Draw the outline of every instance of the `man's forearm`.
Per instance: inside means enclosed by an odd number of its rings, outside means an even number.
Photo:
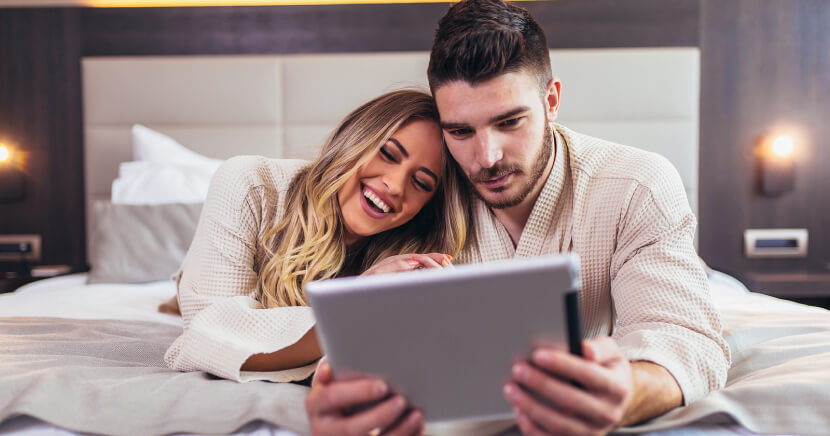
[[[627,407],[620,425],[624,426],[633,425],[662,414],[682,405],[682,391],[673,376],[662,366],[646,361],[631,362],[632,371],[633,395]]]

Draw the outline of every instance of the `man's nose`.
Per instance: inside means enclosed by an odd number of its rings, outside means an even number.
[[[482,132],[477,135],[478,145],[478,163],[484,168],[490,168],[492,167],[503,158],[502,147],[500,141],[489,132]]]

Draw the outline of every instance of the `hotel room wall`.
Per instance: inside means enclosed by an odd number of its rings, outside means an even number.
[[[732,0],[728,1],[704,0],[701,11],[700,212],[700,255],[713,266],[741,277],[760,272],[828,272],[830,268],[830,122],[830,3],[825,0]],[[760,195],[756,184],[757,168],[753,153],[759,138],[781,123],[788,123],[800,128],[804,141],[797,144],[794,190],[776,197]],[[806,259],[773,260],[746,259],[743,254],[743,232],[745,228],[786,227],[807,228],[809,232],[809,253]]]
[[[42,235],[42,264],[67,264],[78,270],[86,265],[85,252],[83,185],[83,153],[80,76],[80,44],[79,11],[75,9],[0,9],[0,140],[25,153],[25,200],[18,202],[0,203],[0,234],[37,233]]]
[[[739,274],[752,268],[823,268],[828,261],[828,214],[826,201],[828,150],[820,144],[827,136],[827,125],[816,120],[828,119],[827,96],[828,11],[830,4],[821,0],[768,1],[660,0],[564,0],[522,3],[541,21],[553,48],[700,46],[702,58],[700,184],[701,206],[700,252],[713,266]],[[437,18],[445,11],[447,5],[373,5],[114,9],[0,9],[0,134],[10,136],[31,154],[29,180],[49,180],[53,189],[38,192],[32,186],[25,203],[0,206],[0,233],[23,232],[44,234],[45,262],[84,266],[82,123],[79,68],[81,56],[185,54],[303,53],[428,50]],[[754,163],[748,151],[753,138],[784,114],[807,123],[813,141],[810,158],[799,163],[795,191],[775,200],[760,197],[752,190]],[[807,226],[811,232],[811,248],[808,260],[760,263],[743,260],[740,232],[747,226]]]

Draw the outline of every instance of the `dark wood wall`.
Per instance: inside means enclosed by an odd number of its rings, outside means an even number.
[[[22,202],[0,203],[0,234],[35,233],[42,235],[43,264],[68,264],[77,269],[85,265],[83,154],[81,98],[79,10],[73,9],[0,9],[0,141],[7,142],[26,153],[24,165],[26,197]]]
[[[713,266],[742,277],[753,272],[817,272],[830,270],[830,2],[823,0],[704,0],[701,11],[700,193],[700,255]],[[773,197],[761,195],[756,184],[758,170],[753,153],[759,139],[780,124],[790,124],[803,135],[795,161],[795,190]],[[745,228],[788,227],[807,228],[810,234],[808,259],[776,260],[746,259],[743,254],[743,232]]]
[[[523,2],[544,28],[552,48],[695,46],[701,47],[700,210],[700,252],[713,266],[739,275],[752,269],[824,270],[830,260],[830,196],[828,132],[830,81],[830,2],[819,0],[561,0],[553,2]],[[7,137],[28,152],[29,194],[24,203],[0,204],[0,233],[43,233],[45,263],[68,263],[77,269],[85,266],[80,61],[81,56],[333,52],[428,50],[436,22],[448,6],[441,4],[372,5],[102,9],[0,9],[0,139]],[[754,191],[754,163],[751,153],[755,138],[780,119],[802,124],[810,139],[809,154],[797,166],[796,191],[777,198],[763,198]],[[742,232],[745,227],[785,226],[806,227],[811,231],[811,248],[808,260],[749,262],[742,255]]]

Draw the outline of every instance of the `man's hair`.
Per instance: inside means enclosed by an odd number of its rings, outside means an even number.
[[[499,0],[466,0],[453,5],[439,22],[430,57],[428,72],[429,85],[433,93],[443,85],[451,81],[462,80],[474,85],[509,72],[525,71],[537,76],[543,93],[552,77],[548,45],[543,30],[525,9]]]

